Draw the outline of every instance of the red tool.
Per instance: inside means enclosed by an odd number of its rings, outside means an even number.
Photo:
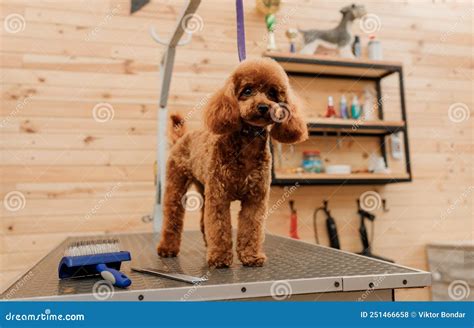
[[[298,235],[297,222],[298,221],[297,216],[297,212],[295,208],[294,207],[294,201],[290,199],[289,204],[291,212],[290,219],[290,229],[289,234],[291,238],[296,239],[300,239]]]

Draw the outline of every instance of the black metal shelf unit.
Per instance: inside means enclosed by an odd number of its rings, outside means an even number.
[[[400,121],[400,124],[389,125],[381,124],[376,124],[351,126],[346,124],[342,124],[335,122],[330,121],[332,120],[327,120],[327,122],[308,122],[307,124],[310,135],[327,135],[336,136],[343,135],[366,136],[386,136],[395,133],[401,132],[405,132],[406,128],[404,123]]]
[[[359,178],[343,178],[337,177],[312,179],[310,178],[275,178],[275,176],[272,176],[272,185],[277,186],[286,186],[303,185],[307,186],[316,185],[368,185],[366,184],[375,185],[382,185],[391,183],[410,182],[412,178],[406,177],[393,177],[367,178],[363,177]]]
[[[408,137],[408,132],[403,75],[403,66],[399,63],[380,61],[368,61],[344,59],[330,59],[326,57],[285,53],[270,53],[264,53],[264,56],[272,58],[282,66],[289,75],[323,78],[333,78],[374,81],[375,85],[380,124],[360,125],[353,129],[340,122],[332,122],[328,120],[324,122],[308,122],[308,127],[311,135],[346,135],[379,137],[382,156],[387,164],[387,152],[385,144],[385,137],[391,133],[403,132],[406,175],[399,177],[392,176],[373,178],[363,177],[359,178],[355,175],[349,178],[340,178],[336,176],[328,178],[307,179],[297,178],[292,179],[288,178],[283,179],[275,176],[275,167],[272,167],[272,185],[293,185],[297,183],[304,185],[363,184],[382,184],[412,181],[412,176]],[[388,125],[384,124],[382,89],[381,83],[384,78],[393,74],[398,75],[401,110],[401,124],[395,125]]]

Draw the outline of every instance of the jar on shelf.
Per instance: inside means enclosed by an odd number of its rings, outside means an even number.
[[[305,150],[307,151],[303,151],[303,157],[302,166],[304,171],[310,173],[319,173],[324,172],[324,166],[320,156],[320,151],[318,150]]]

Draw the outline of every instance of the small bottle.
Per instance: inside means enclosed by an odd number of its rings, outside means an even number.
[[[353,42],[352,47],[352,51],[354,55],[356,58],[360,58],[361,56],[361,46],[360,37],[357,35],[356,35]]]
[[[355,95],[352,100],[351,109],[351,117],[354,119],[359,119],[361,112],[360,106],[358,101],[358,97]]]
[[[368,58],[372,60],[381,60],[383,59],[382,48],[380,41],[376,40],[374,35],[370,35],[370,40],[368,44]]]
[[[326,112],[325,117],[329,118],[330,117],[337,117],[336,110],[335,112],[334,105],[334,101],[332,96],[329,96],[328,99],[327,111]]]
[[[347,96],[343,95],[341,97],[340,107],[341,117],[344,118],[349,118],[349,112],[347,110],[347,102],[346,97]]]
[[[290,43],[290,53],[296,53],[296,41],[298,37],[299,33],[297,29],[293,28],[291,28],[286,31],[286,36],[288,39]]]
[[[391,135],[391,150],[392,158],[396,160],[400,160],[402,157],[402,149],[400,132],[399,132]]]
[[[345,95],[342,95],[340,101],[340,116],[345,119],[349,118],[347,107],[347,103]]]

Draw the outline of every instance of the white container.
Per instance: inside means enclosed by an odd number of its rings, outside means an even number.
[[[391,138],[391,150],[392,158],[396,160],[401,160],[402,158],[402,148],[400,132],[399,132],[391,135],[390,140]]]
[[[349,165],[328,165],[330,166],[326,166],[326,170],[325,170],[327,174],[350,174],[351,172],[351,166]]]
[[[383,58],[382,47],[380,41],[376,40],[375,41],[375,36],[371,36],[368,45],[368,58],[372,60],[382,60]]]

